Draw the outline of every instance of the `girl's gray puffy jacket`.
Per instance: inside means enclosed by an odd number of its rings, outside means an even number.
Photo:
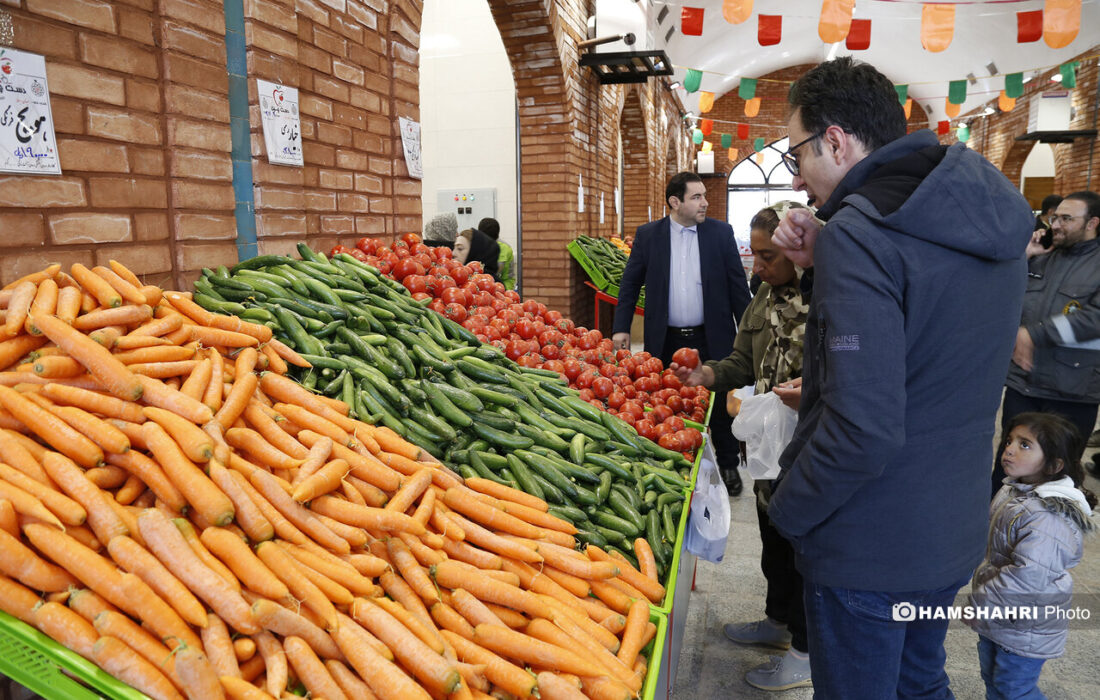
[[[1078,563],[1083,553],[1083,534],[1095,528],[1090,519],[1091,510],[1081,491],[1074,487],[1071,478],[1064,478],[1035,486],[1008,479],[991,504],[991,520],[987,556],[973,576],[971,603],[976,609],[1029,609],[1038,614],[1032,619],[977,619],[974,625],[976,631],[1015,654],[1033,658],[1055,658],[1063,653],[1068,633],[1068,619],[1048,612],[1046,605],[1066,610],[1072,598],[1073,586],[1069,570]]]

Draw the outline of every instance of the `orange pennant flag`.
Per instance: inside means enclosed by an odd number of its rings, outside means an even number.
[[[945,98],[945,113],[947,117],[953,118],[957,116],[960,112],[961,104],[954,104],[950,102],[950,99]]]
[[[1080,28],[1081,6],[1081,0],[1046,0],[1043,12],[1043,39],[1048,46],[1055,49],[1062,48],[1070,44],[1077,36]]]
[[[765,156],[764,152],[760,151],[755,154],[755,160],[758,165],[763,165]]]
[[[851,23],[855,0],[823,0],[818,29],[819,36],[824,43],[830,44],[844,41],[849,32]]]
[[[907,120],[911,117],[911,114],[913,102],[912,98],[908,98],[904,106],[904,113]]]
[[[930,52],[939,52],[945,50],[952,42],[955,18],[955,4],[925,4],[922,8],[921,33],[921,42],[923,47]]]
[[[709,141],[704,141],[702,144],[702,149],[701,149],[703,153],[710,153],[713,148],[713,143]]]
[[[758,115],[760,109],[761,99],[760,97],[753,97],[753,98],[745,101],[745,115],[749,117],[754,117]]]
[[[698,104],[700,113],[708,113],[713,107],[715,99],[715,96],[713,92],[700,91],[699,96],[699,104]]]
[[[998,99],[998,106],[1002,112],[1008,112],[1013,110],[1016,102],[1016,98],[1011,98],[1007,96],[1006,92],[1002,90]]]
[[[738,149],[734,148],[729,148],[727,154],[727,156],[730,162],[738,162],[739,153]]]
[[[739,24],[750,18],[753,8],[753,0],[723,0],[722,14],[726,21],[732,24]]]

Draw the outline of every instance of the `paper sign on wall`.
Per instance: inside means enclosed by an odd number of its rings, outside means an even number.
[[[421,123],[403,117],[399,117],[402,142],[407,169],[411,177],[423,180],[423,168],[421,154]]]
[[[262,119],[264,137],[269,163],[276,164],[298,166],[304,166],[299,112],[298,107],[298,89],[262,80],[256,80]]]
[[[599,223],[602,224],[605,222],[604,196],[602,192],[600,196],[599,209]]]
[[[61,174],[46,77],[44,56],[0,47],[0,171],[39,174]]]

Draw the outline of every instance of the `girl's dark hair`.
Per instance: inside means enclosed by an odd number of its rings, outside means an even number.
[[[1044,464],[1037,483],[1043,483],[1056,480],[1064,476],[1069,476],[1075,486],[1082,491],[1091,507],[1096,507],[1097,501],[1096,496],[1082,486],[1085,475],[1081,460],[1085,442],[1075,426],[1065,418],[1057,414],[1037,412],[1021,413],[1012,418],[1004,430],[1001,441],[1002,452],[1013,429],[1022,426],[1030,430],[1039,444],[1044,456]],[[1059,461],[1063,466],[1062,470],[1057,468]]]

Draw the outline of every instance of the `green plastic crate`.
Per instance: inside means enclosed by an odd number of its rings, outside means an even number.
[[[655,696],[657,682],[664,653],[664,649],[667,637],[667,629],[668,623],[666,615],[650,609],[650,619],[657,627],[657,632],[654,638],[643,651],[649,662],[641,696],[643,700],[652,700]]]
[[[608,283],[606,289],[603,290],[609,295],[618,298],[620,289],[619,285],[612,283]],[[636,304],[636,307],[645,309],[645,289],[644,285],[640,291]]]
[[[98,700],[104,698],[115,700],[149,700],[147,696],[121,682],[74,652],[66,648],[31,626],[5,613],[0,610],[0,673],[47,699],[70,700]]]
[[[593,284],[600,290],[605,290],[608,286],[609,282],[597,266],[593,263],[580,243],[575,239],[568,243],[566,247],[574,259],[578,262],[588,275]]]
[[[674,594],[676,590],[678,581],[678,572],[690,509],[690,502],[694,487],[694,480],[691,487],[685,489],[685,498],[676,533],[676,540],[672,543],[673,551],[673,557],[670,563],[667,579],[664,583],[666,592],[664,598],[659,603],[651,604],[651,612],[656,612],[667,616],[672,608]],[[693,471],[697,473],[697,466]],[[698,464],[698,457],[695,463]]]

